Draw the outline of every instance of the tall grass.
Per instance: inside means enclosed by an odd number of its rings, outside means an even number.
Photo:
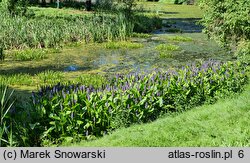
[[[18,16],[12,17],[8,15],[0,15],[0,45],[5,49],[11,49],[34,48],[45,48],[56,47],[60,46],[65,43],[82,41],[87,43],[90,42],[98,42],[118,40],[126,40],[126,37],[132,35],[133,28],[133,24],[127,21],[125,16],[122,14],[109,14],[99,13],[89,16],[84,16],[72,19],[68,18],[54,18],[50,17],[36,18],[31,18],[33,19]]]

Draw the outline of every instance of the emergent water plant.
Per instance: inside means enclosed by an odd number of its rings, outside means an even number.
[[[2,86],[4,85],[0,84],[0,147],[5,146],[11,146],[13,145],[12,128],[11,121],[8,115],[9,112],[14,103],[11,98],[12,98],[13,92],[14,91],[9,92],[9,88],[8,90],[7,86]]]
[[[121,13],[115,14],[111,14],[100,13],[96,14],[72,18],[70,16],[66,17],[58,18],[54,17],[30,18],[19,16],[12,17],[8,15],[0,15],[0,37],[1,35],[0,43],[3,49],[13,49],[36,48],[45,48],[60,47],[62,44],[74,42],[98,42],[118,40],[125,40],[128,36],[132,35],[133,29],[133,23],[126,20],[126,17]]]
[[[192,107],[206,103],[214,103],[218,98],[234,93],[243,91],[243,86],[247,81],[247,76],[245,72],[246,66],[240,62],[230,62],[224,63],[216,61],[209,61],[202,63],[196,63],[177,69],[170,69],[167,71],[157,71],[150,73],[138,74],[118,75],[110,80],[109,84],[104,84],[96,89],[92,86],[78,85],[60,85],[43,87],[39,92],[32,94],[32,104],[37,113],[35,118],[38,118],[40,126],[44,128],[42,139],[51,141],[53,143],[59,143],[66,140],[76,141],[93,136],[101,136],[121,126],[128,126],[134,123],[142,123],[152,121],[161,115],[169,112],[186,110]]]

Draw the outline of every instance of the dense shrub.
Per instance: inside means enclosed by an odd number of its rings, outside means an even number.
[[[218,98],[235,92],[239,92],[243,90],[243,86],[247,81],[247,77],[245,73],[245,65],[239,62],[231,62],[225,63],[210,61],[208,62],[192,64],[181,69],[170,69],[166,72],[162,71],[157,71],[147,74],[141,74],[118,75],[111,80],[109,84],[103,85],[97,89],[92,86],[76,85],[65,86],[59,84],[53,87],[44,87],[38,92],[32,95],[33,107],[36,114],[36,120],[40,123],[36,126],[42,134],[41,139],[54,143],[59,143],[66,140],[71,141],[75,141],[93,136],[100,136],[121,126],[128,126],[134,123],[148,122],[154,120],[162,114],[173,111],[181,111],[205,103],[214,103]]]
[[[238,44],[237,49],[235,53],[236,57],[239,57],[237,58],[248,64],[250,64],[250,41],[242,41]]]
[[[28,7],[28,0],[1,0],[0,3],[3,3],[1,4],[0,5],[1,6],[0,9],[1,7],[3,11],[4,9],[6,13],[7,12],[11,15],[13,16],[18,15],[25,15],[27,11]],[[2,10],[1,12],[3,12]]]
[[[133,31],[139,33],[149,33],[153,31],[154,30],[158,29],[162,27],[162,21],[157,14],[138,14],[134,15],[133,21],[134,23],[134,27]]]
[[[218,0],[202,0],[201,6],[202,6],[205,12],[204,17],[202,21],[205,28],[205,32],[212,38],[218,41],[221,45],[230,47],[236,49],[241,41],[249,41],[250,37],[250,20],[249,16],[250,0],[222,0],[224,1]]]

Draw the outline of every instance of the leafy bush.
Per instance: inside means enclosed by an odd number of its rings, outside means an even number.
[[[0,12],[5,12],[10,14],[12,16],[21,15],[25,15],[28,9],[28,0],[1,0],[0,3],[0,7],[2,11]]]
[[[160,15],[154,14],[136,14],[134,17],[134,21],[133,19],[134,25],[134,30],[132,31],[139,33],[149,33],[156,29],[158,29],[162,27],[162,21],[159,16]]]
[[[202,22],[205,27],[205,33],[206,33],[212,38],[213,38],[218,41],[221,45],[225,46],[230,47],[235,50],[237,47],[238,43],[242,41],[242,40],[249,41],[250,37],[250,26],[249,15],[250,1],[248,0],[222,0],[224,1],[218,0],[202,0],[201,6],[202,6],[205,11],[205,14],[203,18]]]
[[[238,56],[238,60],[239,59],[249,64],[250,64],[250,41],[243,41],[239,43],[238,46],[236,53],[235,54],[237,58]]]
[[[112,79],[109,83],[98,88],[92,86],[76,85],[57,85],[53,87],[44,87],[38,92],[32,95],[33,107],[36,112],[37,123],[39,121],[39,130],[43,132],[41,139],[46,143],[59,143],[63,141],[76,141],[94,136],[101,136],[110,131],[122,126],[128,126],[134,123],[148,122],[154,120],[162,114],[172,111],[181,111],[205,103],[213,103],[219,98],[235,92],[241,92],[248,79],[245,72],[245,65],[239,62],[230,62],[224,63],[213,61],[193,64],[180,69],[170,69],[166,72],[162,71],[157,71],[147,74],[141,74],[118,75]]]

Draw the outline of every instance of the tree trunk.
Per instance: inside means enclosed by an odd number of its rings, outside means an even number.
[[[86,0],[86,9],[87,11],[91,11],[91,0]]]
[[[60,2],[61,1],[57,0],[57,8],[60,8]]]

